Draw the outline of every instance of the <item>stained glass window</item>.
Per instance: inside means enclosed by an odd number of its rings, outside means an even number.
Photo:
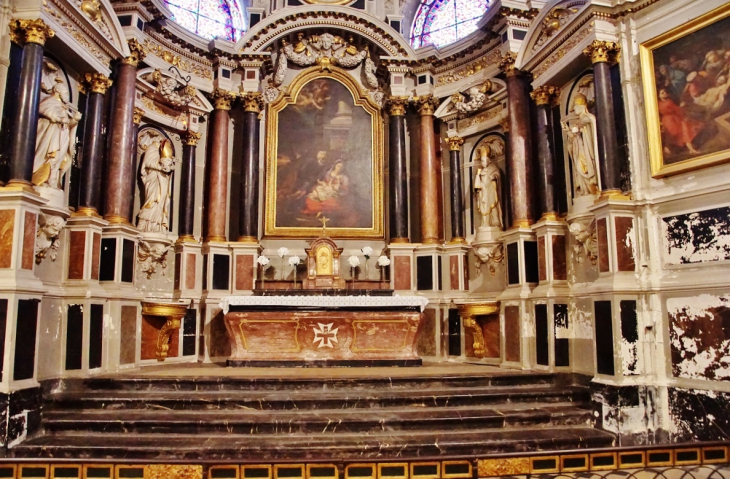
[[[452,43],[468,35],[476,30],[478,21],[488,9],[488,0],[422,0],[414,19],[411,35],[411,44],[415,49],[431,45],[439,47]]]
[[[243,10],[237,0],[165,0],[166,5],[172,14],[172,20],[187,29],[207,39],[219,38],[237,42],[245,29]]]

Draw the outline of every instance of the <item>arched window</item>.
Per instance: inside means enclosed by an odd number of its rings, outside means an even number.
[[[245,30],[244,11],[237,0],[165,0],[166,5],[173,15],[173,20],[180,25],[204,38],[210,39],[219,38],[236,42]]]
[[[439,47],[455,42],[473,32],[477,29],[477,23],[486,11],[488,7],[488,0],[422,0],[415,16],[411,33],[411,44],[415,49],[431,45]]]

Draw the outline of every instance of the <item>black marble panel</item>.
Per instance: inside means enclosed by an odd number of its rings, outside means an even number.
[[[122,263],[121,282],[132,283],[134,282],[134,275],[135,253],[134,255],[135,246],[134,241],[127,239],[123,239]]]
[[[536,337],[536,358],[537,364],[548,366],[549,364],[549,351],[548,328],[548,323],[547,304],[535,304],[535,311]]]
[[[217,290],[225,290],[229,289],[230,275],[230,256],[227,255],[213,254],[213,268],[212,289]]]
[[[718,261],[730,259],[730,216],[730,207],[717,208],[663,218],[665,225],[665,264],[671,265]]]
[[[5,338],[7,326],[8,299],[0,299],[0,381],[3,380],[5,348]]]
[[[437,265],[438,267],[437,280],[438,286],[438,290],[441,291],[443,290],[443,259],[442,255],[437,257],[438,261]]]
[[[67,307],[66,347],[66,351],[65,370],[80,370],[82,366],[83,318],[83,307],[79,304],[72,304]]]
[[[555,366],[570,366],[570,346],[569,339],[564,337],[563,338],[559,337],[559,331],[563,330],[567,333],[569,327],[568,304],[553,304],[554,328],[555,335],[554,342],[554,358]]]
[[[595,301],[594,305],[595,311],[595,321],[596,327],[595,331],[596,351],[596,369],[599,374],[614,375],[614,353],[612,323],[612,316],[611,301]]]
[[[203,289],[205,289],[206,290],[210,288],[208,284],[208,262],[209,256],[210,255],[207,254],[203,255],[203,270],[202,281]]]
[[[13,380],[18,380],[29,379],[33,378],[34,373],[38,311],[40,300],[35,299],[21,300],[18,303],[16,334],[15,340],[14,369]]]
[[[117,242],[116,238],[102,238],[101,243],[101,248],[99,268],[99,281],[113,281],[114,279],[116,256],[116,248]]]
[[[433,260],[432,256],[416,256],[417,290],[433,290],[434,286],[433,279]]]
[[[507,246],[507,260],[508,280],[508,284],[512,285],[515,284],[519,284],[519,268],[518,243],[509,243]]]
[[[102,366],[103,348],[103,305],[99,304],[91,304],[90,307],[89,344],[89,368],[92,369],[98,368]]]
[[[191,308],[186,311],[186,314],[182,323],[183,333],[182,356],[189,356],[195,354],[196,336],[197,310],[195,308]]]
[[[449,356],[461,356],[461,320],[457,309],[452,308],[448,310],[448,333],[449,335],[448,340]]]
[[[524,244],[525,270],[526,283],[539,283],[539,269],[538,246],[537,241],[525,241]]]
[[[677,429],[673,441],[727,441],[730,436],[730,392],[695,390],[676,388],[668,388],[670,415]]]
[[[624,300],[620,302],[620,313],[622,341],[626,347],[622,346],[624,368],[623,375],[635,375],[641,373],[638,370],[638,328],[636,306],[636,300]]]

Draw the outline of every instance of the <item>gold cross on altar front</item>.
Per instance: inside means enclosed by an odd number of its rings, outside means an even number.
[[[322,215],[319,219],[319,220],[322,224],[323,225],[322,234],[323,237],[326,236],[326,224],[330,219]]]

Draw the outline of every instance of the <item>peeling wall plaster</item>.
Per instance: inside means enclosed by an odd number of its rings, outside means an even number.
[[[663,218],[664,259],[665,265],[673,265],[708,262],[730,259],[730,207],[723,207],[692,213]]]
[[[678,441],[703,441],[730,440],[730,397],[730,393],[692,389],[669,388],[669,405],[670,419],[675,427],[673,440]]]
[[[575,303],[571,303],[569,306],[569,327],[572,331],[571,337],[577,339],[586,339],[593,340],[592,312],[590,309],[586,310],[585,308],[591,308],[591,304],[587,303],[584,308]]]

